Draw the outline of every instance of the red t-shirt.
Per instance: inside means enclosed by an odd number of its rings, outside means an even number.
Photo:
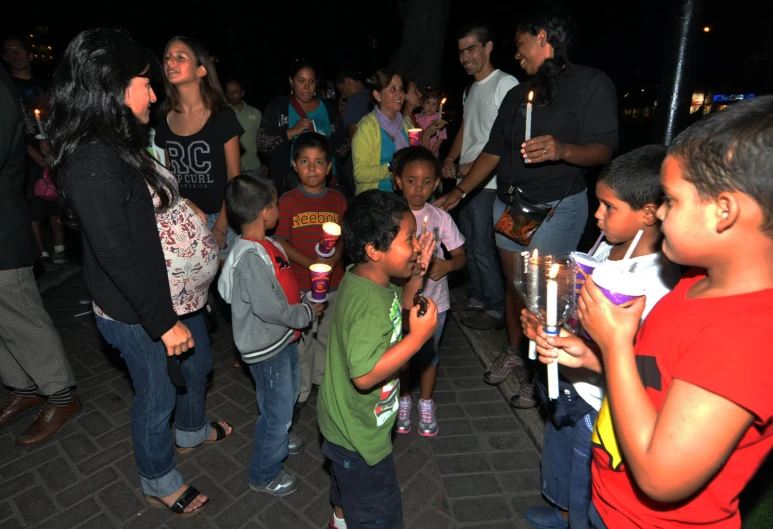
[[[705,277],[703,270],[689,272],[673,290],[656,305],[642,325],[637,335],[635,349],[640,377],[656,410],[660,412],[673,379],[677,378],[716,394],[749,410],[756,419],[718,474],[689,501],[676,505],[663,505],[649,499],[638,489],[622,458],[613,434],[611,414],[600,413],[596,426],[592,469],[593,483],[593,502],[609,529],[706,527],[728,529],[741,528],[738,500],[742,491],[764,461],[773,444],[773,355],[770,347],[773,342],[773,289],[743,295],[715,298],[687,299],[687,293],[694,283]]]
[[[322,233],[322,225],[326,222],[334,222],[340,225],[347,208],[346,198],[339,192],[328,188],[318,195],[311,195],[299,187],[283,194],[279,201],[279,218],[274,237],[278,239],[285,239],[297,250],[304,255],[313,258],[316,262],[318,258],[314,248],[320,240]],[[291,263],[292,270],[303,292],[311,291],[311,279],[309,270],[295,263]],[[343,276],[343,264],[340,260],[332,274],[328,291],[334,291],[338,286]]]
[[[261,240],[246,238],[245,239],[259,243],[268,253],[274,265],[276,276],[286,296],[289,305],[299,304],[301,301],[300,289],[296,280],[290,269],[290,263],[280,249],[276,247],[274,243],[269,240]],[[295,341],[300,337],[300,331],[295,329]]]

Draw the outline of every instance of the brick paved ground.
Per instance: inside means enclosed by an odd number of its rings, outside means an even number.
[[[222,444],[198,448],[189,455],[176,457],[184,478],[212,497],[205,514],[188,519],[175,519],[165,511],[149,508],[139,490],[129,431],[129,411],[134,392],[117,353],[103,344],[90,315],[73,317],[91,308],[77,303],[86,293],[80,276],[44,296],[47,307],[61,333],[78,380],[78,390],[85,409],[50,442],[27,451],[17,449],[12,440],[32,420],[28,416],[0,434],[0,528],[9,529],[18,527],[55,528],[135,528],[300,529],[325,527],[331,513],[327,498],[329,479],[319,447],[313,397],[296,427],[308,445],[304,454],[289,457],[285,465],[302,477],[300,491],[283,500],[248,491],[246,468],[251,457],[253,428],[257,415],[254,390],[247,372],[233,368],[233,352],[229,327],[223,324],[213,338],[215,369],[207,406],[210,420],[223,419],[234,425],[236,432]],[[397,468],[402,490],[406,527],[413,529],[477,528],[525,528],[524,508],[540,501],[539,453],[498,390],[485,385],[481,380],[482,364],[454,320],[450,319],[441,347],[441,364],[436,395],[441,436],[428,441],[414,433],[394,439]]]

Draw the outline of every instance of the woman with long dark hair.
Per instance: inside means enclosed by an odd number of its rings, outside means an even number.
[[[496,233],[496,242],[506,282],[505,312],[509,346],[489,367],[484,379],[502,380],[514,369],[519,376],[520,393],[511,400],[513,407],[526,408],[536,406],[533,381],[529,376],[519,347],[523,336],[519,319],[523,304],[516,293],[513,280],[515,255],[538,248],[540,254],[567,253],[576,249],[587,220],[588,205],[584,175],[587,168],[599,166],[609,161],[618,144],[617,102],[614,85],[602,71],[570,62],[568,56],[574,40],[575,24],[572,18],[559,9],[533,13],[517,24],[516,41],[518,48],[515,58],[532,78],[511,89],[501,104],[486,147],[454,190],[440,198],[435,204],[448,210],[456,206],[465,195],[471,192],[495,170],[497,175],[497,197],[492,214],[495,224],[509,205],[520,202],[533,210],[541,206],[555,208],[553,216],[541,224],[526,247],[500,233]],[[529,92],[533,93],[530,139],[526,140],[526,118]],[[516,213],[520,208],[510,208],[509,213]]]
[[[162,107],[162,116],[156,125],[155,143],[165,150],[167,165],[177,179],[181,196],[192,201],[206,214],[208,225],[216,239],[223,258],[236,240],[236,233],[228,224],[224,201],[226,184],[240,172],[240,157],[239,138],[244,131],[226,100],[219,81],[214,63],[206,49],[197,40],[183,36],[175,36],[167,44],[164,51],[163,62],[166,98]]]
[[[280,196],[285,192],[295,188],[299,181],[291,166],[292,148],[295,139],[301,134],[308,131],[321,133],[331,141],[335,160],[345,160],[349,153],[351,142],[347,131],[341,125],[335,100],[321,99],[317,96],[316,73],[310,62],[304,59],[297,59],[291,66],[288,79],[289,85],[289,93],[275,98],[269,103],[263,115],[257,139],[258,152],[269,158],[270,176],[273,180]]]
[[[176,516],[193,516],[205,507],[209,498],[185,484],[175,465],[173,448],[186,453],[198,444],[223,441],[232,430],[227,423],[207,423],[204,409],[206,377],[212,368],[212,355],[203,314],[208,288],[217,271],[217,248],[214,239],[194,205],[180,197],[176,179],[148,153],[150,106],[157,100],[149,82],[150,56],[126,34],[118,30],[92,29],[79,34],[68,46],[54,76],[48,134],[51,146],[50,165],[71,223],[82,231],[84,274],[93,303],[97,326],[106,341],[118,349],[128,368],[135,391],[131,414],[131,432],[142,492],[153,506],[168,508]],[[169,420],[175,410],[175,441],[170,434]],[[187,387],[179,395],[175,384]]]

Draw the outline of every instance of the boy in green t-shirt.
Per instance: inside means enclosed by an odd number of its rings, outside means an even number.
[[[437,308],[432,300],[427,300],[426,314],[418,316],[419,306],[411,308],[409,318],[410,333],[402,340],[403,307],[411,307],[432,255],[433,235],[429,232],[416,239],[416,221],[404,197],[372,189],[357,196],[342,220],[344,247],[355,265],[348,269],[339,287],[327,345],[326,370],[320,389],[317,408],[320,429],[325,439],[322,450],[331,461],[330,501],[336,507],[335,526],[342,526],[341,507],[347,529],[381,526],[396,529],[403,527],[401,498],[392,452],[391,435],[399,406],[399,368],[412,357],[433,334],[437,324]],[[407,280],[402,289],[390,283],[391,278]]]

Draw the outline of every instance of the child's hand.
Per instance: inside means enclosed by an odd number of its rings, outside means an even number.
[[[313,309],[314,313],[314,319],[316,319],[320,317],[323,313],[326,307],[326,303],[320,303],[312,302],[311,305]]]
[[[427,126],[425,130],[424,129],[424,134],[431,136],[438,132],[438,131],[443,129],[448,123],[448,122],[442,119],[438,119]]]
[[[428,270],[434,251],[435,242],[433,232],[427,231],[419,236],[418,240],[421,250],[418,260],[414,269],[414,275],[424,276]]]
[[[419,318],[418,313],[420,307],[417,305],[412,307],[409,314],[409,327],[411,335],[417,335],[420,339],[422,344],[432,337],[438,325],[438,317],[437,306],[432,299],[427,298],[427,312]]]
[[[539,326],[538,331],[534,339],[537,345],[536,349],[539,361],[545,364],[550,364],[557,360],[559,364],[573,368],[578,368],[585,367],[585,362],[586,356],[594,354],[585,341],[576,335],[560,327],[559,337],[548,337],[545,333],[543,328]]]
[[[520,319],[524,335],[528,340],[535,340],[540,330],[540,324],[536,317],[531,312],[523,308]]]
[[[438,259],[434,259],[431,263],[427,276],[431,279],[435,281],[439,281],[446,276],[451,272],[453,266],[450,260]]]
[[[578,304],[578,317],[584,329],[593,339],[604,353],[618,349],[617,345],[630,346],[633,342],[639,327],[641,317],[645,307],[645,296],[640,297],[631,305],[627,307],[620,307],[612,304],[589,276],[583,287]]]

